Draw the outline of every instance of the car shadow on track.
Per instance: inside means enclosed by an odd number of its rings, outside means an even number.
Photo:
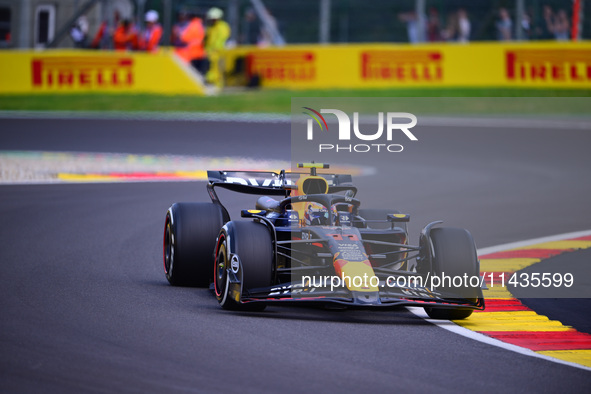
[[[403,307],[385,310],[385,309],[362,310],[356,309],[330,309],[321,307],[307,306],[295,306],[269,306],[262,312],[252,312],[230,311],[219,309],[217,313],[231,314],[235,314],[240,316],[260,319],[291,320],[342,323],[365,324],[388,325],[405,325],[426,326],[432,324],[411,313]]]
[[[170,296],[178,302],[182,299],[184,300],[182,308],[189,308],[191,312],[214,314],[234,315],[246,318],[277,320],[288,320],[360,324],[393,325],[428,326],[430,323],[408,311],[405,307],[382,309],[358,309],[326,307],[319,305],[309,305],[305,306],[299,305],[270,305],[262,312],[231,311],[222,309],[216,300],[212,290],[187,287],[172,288],[166,281],[147,281],[142,284],[162,289],[167,288],[174,290]],[[188,293],[192,294],[190,301],[185,299]]]

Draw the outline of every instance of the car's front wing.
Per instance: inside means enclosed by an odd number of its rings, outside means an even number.
[[[231,283],[230,291],[234,299],[242,303],[260,302],[269,304],[297,303],[301,304],[314,303],[337,304],[345,305],[355,308],[382,308],[406,306],[413,306],[447,308],[465,308],[483,310],[485,306],[481,290],[478,299],[471,299],[461,298],[449,293],[445,294],[422,287],[409,287],[405,288],[395,287],[384,287],[376,292],[364,292],[350,291],[345,287],[330,288],[306,287],[299,283],[287,283],[271,287],[247,290],[241,289],[240,282]]]

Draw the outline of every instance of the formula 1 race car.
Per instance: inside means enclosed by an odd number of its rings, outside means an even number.
[[[329,169],[328,164],[304,163],[297,166],[306,172],[208,171],[210,203],[175,203],[167,211],[165,223],[163,249],[165,276],[172,285],[212,287],[222,308],[237,310],[262,310],[268,304],[305,303],[338,304],[355,308],[413,306],[422,306],[430,317],[440,319],[464,319],[476,309],[484,309],[479,263],[473,239],[466,229],[436,227],[441,221],[429,223],[421,232],[418,246],[409,245],[406,225],[410,216],[391,209],[362,209],[351,175],[319,173],[317,169]],[[218,187],[241,193],[259,195],[254,208],[241,210],[242,220],[231,220],[227,210],[221,203],[215,191]]]

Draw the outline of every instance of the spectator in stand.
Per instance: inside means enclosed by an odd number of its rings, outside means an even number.
[[[258,43],[261,29],[259,20],[253,8],[248,8],[244,16],[244,21],[242,25],[242,29],[243,31],[240,40],[240,42],[246,45],[255,45]]]
[[[88,25],[88,19],[84,16],[80,16],[72,26],[70,30],[70,36],[74,43],[74,48],[86,48],[88,45],[87,41],[88,31],[89,26]]]
[[[100,49],[104,46],[105,48],[108,44],[102,45],[106,41],[108,25],[106,21],[103,21],[99,27],[90,45],[90,48],[95,49]]]
[[[532,38],[532,28],[531,19],[529,15],[529,14],[524,12],[522,16],[521,24],[520,24],[522,31],[522,39],[524,40],[528,40]]]
[[[196,15],[192,14],[187,24],[177,32],[178,38],[175,51],[178,56],[186,62],[191,64],[194,68],[202,74],[205,75],[209,67],[203,45],[204,35],[205,35],[202,21],[203,20]]]
[[[546,4],[543,8],[543,22],[539,24],[539,27],[536,32],[539,39],[545,40],[549,40],[554,38],[554,15],[551,7]]]
[[[264,19],[262,25],[261,23],[260,36],[257,45],[260,47],[267,47],[274,44],[272,30],[279,31],[277,22],[275,18],[266,6],[263,10]],[[266,19],[268,24],[264,23]]]
[[[207,19],[209,23],[205,40],[205,48],[209,61],[209,69],[206,75],[206,82],[219,86],[222,86],[222,75],[220,62],[221,52],[225,47],[227,40],[230,38],[231,32],[230,26],[223,19],[223,12],[221,9],[214,7],[207,12]]]
[[[427,26],[427,38],[429,42],[437,42],[442,40],[441,33],[439,17],[438,10],[434,7],[430,7],[429,14]]]
[[[183,10],[178,13],[178,22],[172,27],[171,42],[172,46],[179,46],[181,43],[180,37],[180,33],[185,29],[189,22],[189,16],[187,11]]]
[[[441,36],[442,40],[447,41],[455,41],[457,37],[458,33],[458,17],[457,12],[453,12],[448,14],[446,20],[447,18],[446,27],[441,30]]]
[[[138,36],[137,31],[133,25],[128,19],[124,19],[119,25],[115,31],[113,35],[113,41],[114,49],[119,51],[124,50],[138,50]]]
[[[399,20],[406,23],[407,27],[407,32],[409,41],[412,45],[421,41],[423,36],[421,33],[419,26],[419,19],[417,13],[413,11],[409,11],[411,12],[406,12],[398,14]]]
[[[460,8],[457,13],[457,26],[458,32],[457,41],[465,43],[469,41],[470,37],[471,28],[471,24],[466,12],[465,9]]]
[[[566,10],[562,9],[558,11],[553,27],[553,31],[555,39],[559,41],[564,41],[569,40],[570,25],[568,16],[567,15]]]
[[[158,23],[159,15],[155,10],[151,10],[146,13],[145,18],[146,26],[144,31],[141,36],[140,45],[140,49],[150,52],[154,52],[158,51],[159,47],[160,40],[162,36],[162,27]]]
[[[496,23],[497,32],[498,40],[501,41],[508,41],[512,39],[511,31],[512,29],[512,22],[508,12],[505,8],[499,8],[499,19]]]

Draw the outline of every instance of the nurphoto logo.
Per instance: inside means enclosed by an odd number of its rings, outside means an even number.
[[[360,117],[358,112],[353,112],[353,123],[345,112],[337,109],[321,109],[317,111],[309,107],[301,107],[309,112],[302,112],[310,117],[307,121],[307,140],[314,140],[315,123],[320,131],[330,133],[327,121],[322,114],[331,114],[336,117],[338,124],[338,130],[334,137],[341,141],[362,141],[366,143],[352,144],[342,144],[322,143],[318,144],[319,152],[327,151],[355,153],[380,152],[388,152],[395,153],[404,151],[403,145],[392,143],[394,133],[402,132],[410,141],[418,141],[417,137],[409,130],[417,125],[417,117],[411,113],[401,112],[378,112],[378,120],[377,131],[361,130],[360,125]]]

